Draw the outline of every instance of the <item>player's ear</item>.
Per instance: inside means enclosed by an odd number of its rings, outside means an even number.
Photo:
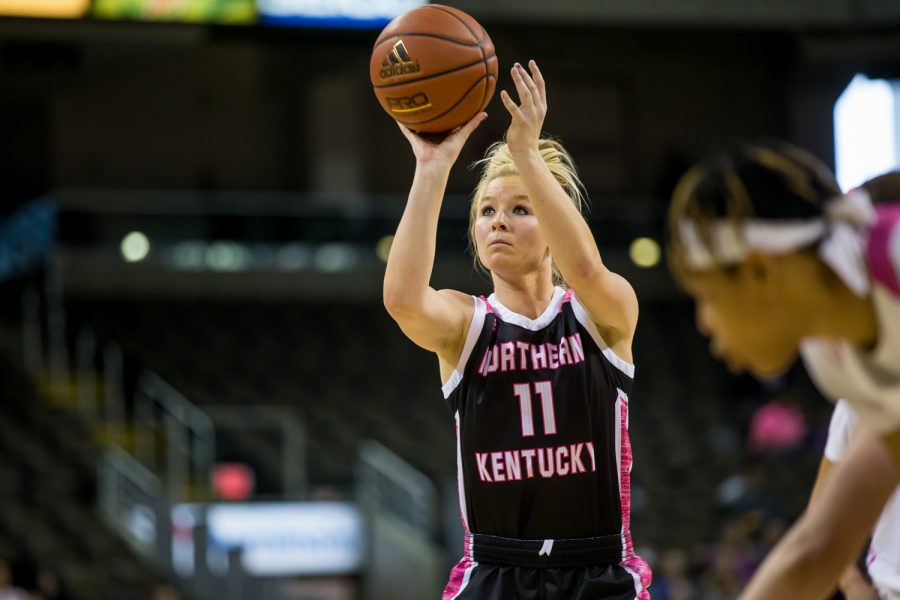
[[[741,266],[740,271],[742,276],[746,278],[746,282],[751,288],[765,296],[770,296],[777,290],[779,279],[779,264],[776,258],[764,253],[755,252],[751,252]]]
[[[759,282],[764,282],[770,275],[770,266],[768,260],[768,256],[757,252],[751,252],[746,259],[743,265],[744,274],[749,277],[754,281]]]

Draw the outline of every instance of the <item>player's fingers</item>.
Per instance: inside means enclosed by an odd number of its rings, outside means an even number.
[[[547,106],[546,91],[546,86],[545,81],[539,68],[535,60],[531,60],[529,65],[535,85],[542,103],[545,107]]]
[[[402,134],[411,142],[413,142],[413,138],[414,134],[411,130],[401,123],[395,121],[399,128]]]
[[[521,115],[519,107],[512,99],[506,90],[501,90],[500,97],[502,102],[510,114],[514,117],[520,117]]]
[[[469,136],[487,116],[487,112],[481,112],[475,116],[462,126],[458,130],[459,135],[465,139],[469,137]]]
[[[539,94],[535,83],[529,71],[523,66],[516,62],[517,66],[522,79],[532,96],[534,101],[537,102],[540,100]]]
[[[517,91],[522,106],[533,105],[533,97],[524,79],[522,67],[517,62],[511,70],[511,75]]]

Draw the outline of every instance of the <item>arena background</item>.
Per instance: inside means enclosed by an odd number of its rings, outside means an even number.
[[[42,598],[106,599],[239,598],[322,600],[436,598],[461,550],[452,419],[441,399],[436,361],[404,338],[380,305],[384,260],[415,166],[407,143],[375,101],[367,76],[368,53],[385,21],[371,11],[409,9],[415,2],[215,0],[0,0],[0,148],[0,584],[40,591]],[[665,1],[444,0],[476,17],[488,30],[500,56],[500,88],[509,89],[511,62],[537,59],[548,81],[550,110],[544,130],[561,138],[574,155],[593,203],[589,219],[606,262],[633,282],[641,303],[631,428],[634,448],[633,531],[637,548],[655,567],[654,599],[733,599],[773,543],[804,507],[824,441],[830,410],[799,367],[770,383],[730,374],[710,358],[694,327],[691,302],[675,287],[658,252],[671,187],[690,163],[711,150],[744,138],[777,137],[803,146],[833,166],[835,159],[834,103],[856,74],[892,81],[896,113],[900,115],[900,5],[895,0]],[[489,284],[473,272],[465,241],[467,202],[476,175],[465,167],[502,135],[509,119],[496,96],[451,178],[440,227],[434,285],[483,293]],[[900,124],[887,120],[882,128],[900,146]]]

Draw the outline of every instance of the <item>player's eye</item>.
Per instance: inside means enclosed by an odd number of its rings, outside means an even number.
[[[494,210],[491,206],[486,206],[482,208],[481,212],[482,216],[490,216],[494,214]]]
[[[523,206],[516,206],[514,209],[513,213],[520,215],[525,215],[529,214],[528,209]]]

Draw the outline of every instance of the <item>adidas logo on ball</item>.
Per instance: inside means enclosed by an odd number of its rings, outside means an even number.
[[[380,76],[382,79],[412,73],[418,73],[421,69],[417,61],[411,58],[402,40],[398,40],[394,45],[381,65]]]

